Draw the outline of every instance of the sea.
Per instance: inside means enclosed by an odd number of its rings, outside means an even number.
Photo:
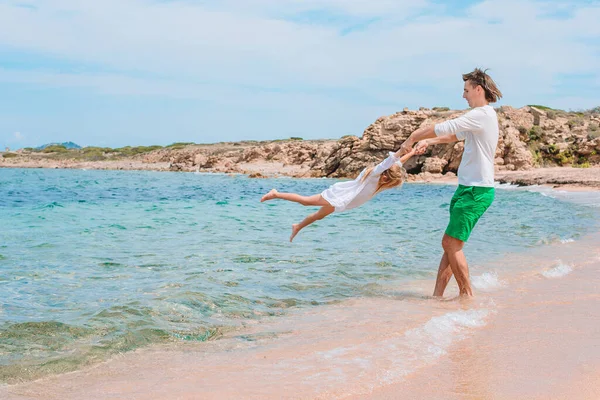
[[[365,332],[386,332],[344,366],[337,364],[348,348],[339,343],[316,354],[307,349],[300,364],[286,364],[314,388],[317,380],[322,390],[304,393],[309,396],[328,393],[327,383],[342,385],[351,378],[334,374],[350,367],[371,372],[369,383],[395,383],[419,366],[435,363],[452,343],[489,322],[498,311],[492,294],[518,275],[550,280],[567,275],[576,268],[560,250],[600,233],[600,196],[592,192],[565,192],[548,188],[497,185],[495,201],[480,220],[465,248],[478,304],[467,306],[454,298],[456,284],[451,280],[446,302],[431,298],[441,252],[441,239],[447,223],[449,203],[456,186],[451,184],[411,183],[381,193],[360,208],[330,215],[306,228],[290,243],[291,225],[317,209],[279,200],[260,203],[260,197],[271,189],[308,195],[319,193],[339,180],[278,178],[252,179],[242,175],[163,172],[42,169],[0,169],[0,384],[11,385],[92,367],[108,360],[152,348],[210,350],[214,361],[240,347],[272,346],[291,332],[306,332],[305,340],[295,345],[309,349],[311,331],[318,337],[332,335],[349,318],[374,324]],[[402,331],[402,339],[391,347],[381,346],[394,336],[383,325],[387,319],[395,320],[394,332]],[[366,354],[384,359],[391,353],[395,361],[368,362]],[[331,369],[310,374],[308,365],[325,367],[329,359]],[[214,350],[217,343],[236,343],[219,351]],[[336,314],[350,304],[352,313]],[[385,317],[371,319],[377,312],[386,312]],[[552,253],[551,257],[539,263],[541,255]]]

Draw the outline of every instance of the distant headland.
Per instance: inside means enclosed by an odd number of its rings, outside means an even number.
[[[326,177],[341,178],[354,177],[362,168],[382,160],[389,151],[397,149],[412,131],[425,124],[432,124],[461,115],[465,110],[451,110],[445,107],[423,108],[416,110],[405,109],[392,115],[380,117],[365,129],[361,136],[349,135],[336,140],[304,140],[298,137],[280,140],[227,142],[212,144],[174,143],[168,146],[144,146],[115,148],[95,147],[81,147],[72,142],[53,143],[35,148],[28,148],[0,153],[0,167],[25,168],[72,168],[239,173],[260,177],[283,175],[297,177]],[[500,129],[500,136],[495,159],[497,180],[524,184],[540,183],[562,185],[577,184],[589,187],[600,187],[600,107],[580,112],[569,112],[532,104],[518,109],[508,106],[497,107]],[[457,143],[432,147],[423,155],[412,159],[405,166],[411,180],[451,180],[455,175],[462,156],[463,144]],[[551,176],[539,176],[543,170],[552,171]]]

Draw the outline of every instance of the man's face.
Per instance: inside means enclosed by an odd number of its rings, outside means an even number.
[[[473,102],[477,96],[478,92],[477,87],[472,85],[470,81],[465,81],[464,84],[463,99],[464,97],[467,101],[469,107],[473,107]]]

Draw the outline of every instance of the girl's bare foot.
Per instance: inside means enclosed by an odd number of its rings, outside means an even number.
[[[299,224],[293,224],[292,227],[292,233],[290,237],[290,242],[292,242],[294,238],[298,233],[301,229],[299,226]]]
[[[262,202],[276,198],[277,193],[277,189],[273,189],[270,191],[262,197],[260,201]]]

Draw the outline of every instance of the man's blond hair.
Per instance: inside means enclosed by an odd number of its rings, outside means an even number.
[[[493,80],[486,72],[488,70],[481,70],[480,68],[476,68],[476,69],[469,73],[462,75],[463,81],[472,83],[473,87],[480,86],[482,87],[485,93],[485,98],[489,103],[493,103],[502,98],[502,94],[496,84]]]

